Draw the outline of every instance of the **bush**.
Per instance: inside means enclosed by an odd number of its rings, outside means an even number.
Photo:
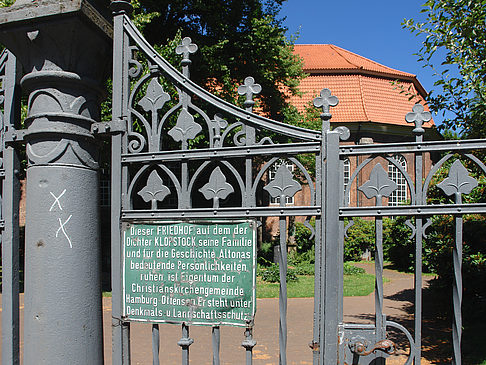
[[[279,265],[274,263],[269,266],[264,268],[259,268],[259,276],[261,276],[262,280],[268,282],[273,283],[280,282]],[[286,282],[292,282],[299,281],[294,269],[288,267],[286,278]]]
[[[347,232],[347,235],[344,240],[344,261],[360,261],[362,256],[366,249],[373,251],[375,236],[375,230],[374,221],[370,220],[366,220],[359,218],[354,218],[354,225],[349,228]],[[345,220],[345,225],[347,225],[349,221]]]
[[[365,272],[366,271],[362,268],[357,267],[345,261],[343,269],[343,274],[346,275],[355,275],[364,274]]]
[[[405,223],[408,217],[397,217],[393,219],[385,219],[384,224],[384,235],[383,239],[384,243],[384,259],[391,262],[395,269],[402,271],[413,271],[415,263],[415,239],[410,239],[411,229]]]
[[[259,249],[258,250],[257,259],[258,257],[258,264],[261,265],[266,266],[270,265],[273,261],[274,249],[273,250],[274,244],[275,243],[269,242],[262,242]]]
[[[311,234],[311,230],[302,223],[296,221],[295,226],[294,237],[297,247],[297,251],[301,253],[309,251],[313,247],[314,243],[314,238],[310,240]],[[315,220],[311,220],[311,225],[315,227]]]

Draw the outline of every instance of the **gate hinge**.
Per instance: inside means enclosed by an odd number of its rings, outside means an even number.
[[[7,127],[9,128],[5,130],[5,134],[4,137],[5,143],[12,143],[23,142],[26,134],[27,134],[27,129],[16,129],[12,127]]]
[[[110,122],[99,122],[91,124],[91,132],[96,135],[104,135],[102,134],[110,135],[118,133],[123,133],[127,131],[127,123],[126,119],[118,119]]]

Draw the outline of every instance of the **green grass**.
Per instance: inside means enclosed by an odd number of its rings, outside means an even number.
[[[361,274],[357,275],[344,275],[344,296],[365,296],[371,294],[374,289],[374,276],[370,274]],[[288,298],[299,298],[314,297],[314,276],[298,275],[298,282],[287,282],[287,288]],[[264,282],[259,276],[257,279],[257,298],[278,298],[279,294],[279,283],[272,283]],[[103,292],[103,297],[110,297],[112,296],[111,292]]]
[[[365,296],[371,294],[374,289],[374,276],[370,274],[361,274],[357,275],[344,275],[344,296]],[[299,280],[296,282],[291,282],[287,283],[287,293],[289,298],[314,297],[314,276],[308,276],[298,275]],[[258,276],[257,283],[257,298],[277,298],[279,295],[279,283],[268,283],[263,281]]]

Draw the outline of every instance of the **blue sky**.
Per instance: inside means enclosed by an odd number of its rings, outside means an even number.
[[[433,88],[433,71],[427,68],[423,68],[415,54],[420,48],[422,38],[417,37],[401,25],[404,19],[425,20],[425,15],[421,11],[424,0],[371,0],[367,1],[349,0],[332,1],[320,0],[288,0],[284,4],[280,15],[286,17],[284,25],[289,28],[288,34],[295,34],[300,28],[300,35],[296,42],[298,44],[333,44],[382,64],[386,66],[417,75],[418,79],[428,92]],[[437,123],[438,117],[433,116]]]

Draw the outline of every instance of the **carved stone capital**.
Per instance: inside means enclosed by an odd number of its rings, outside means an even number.
[[[22,88],[28,96],[28,113],[25,123],[27,130],[25,137],[27,142],[27,153],[30,164],[52,164],[71,165],[89,168],[97,168],[97,147],[91,132],[91,125],[99,120],[103,81],[110,71],[111,59],[111,24],[99,14],[91,3],[85,0],[65,1],[44,0],[33,2],[19,1],[11,7],[0,11],[0,42],[4,44],[16,55],[23,67],[25,74],[21,81]]]

